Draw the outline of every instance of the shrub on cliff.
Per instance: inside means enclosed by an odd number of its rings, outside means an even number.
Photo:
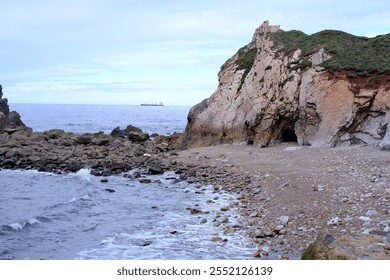
[[[386,35],[381,35],[374,38],[368,38],[359,36],[355,36],[341,31],[326,30],[310,35],[308,35],[300,31],[293,30],[293,31],[269,33],[269,34],[276,44],[275,45],[278,51],[290,56],[297,48],[302,50],[301,57],[306,57],[316,52],[322,48],[333,57],[323,62],[322,66],[331,71],[339,71],[344,70],[349,72],[353,72],[360,76],[366,76],[378,73],[390,73],[390,34]]]

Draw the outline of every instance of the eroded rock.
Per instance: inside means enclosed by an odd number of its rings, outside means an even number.
[[[223,65],[218,75],[219,85],[215,92],[207,99],[192,107],[188,115],[188,122],[184,136],[184,145],[192,147],[232,143],[253,144],[259,146],[265,146],[271,143],[294,141],[301,145],[322,146],[330,146],[360,144],[381,145],[383,149],[390,149],[390,134],[388,130],[390,101],[390,75],[385,73],[374,77],[351,75],[345,71],[331,72],[320,66],[332,57],[322,48],[311,54],[304,54],[301,49],[292,50],[288,53],[281,52],[281,46],[276,43],[272,34],[280,31],[279,26],[271,26],[265,21],[256,31],[251,42],[242,48]]]
[[[389,242],[390,234],[386,233],[379,233],[377,234],[367,234],[345,235],[338,237],[328,234],[319,236],[317,240],[306,249],[302,255],[302,259],[307,260],[361,260],[365,259],[376,260],[390,260],[390,244]]]

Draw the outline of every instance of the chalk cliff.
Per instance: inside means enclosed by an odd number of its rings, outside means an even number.
[[[219,85],[215,92],[207,99],[192,107],[188,115],[188,122],[184,135],[185,146],[203,146],[227,143],[244,143],[262,146],[283,141],[297,141],[300,145],[331,146],[365,143],[370,144],[379,144],[385,136],[390,118],[390,57],[389,52],[390,34],[372,38],[358,37],[339,31],[326,30],[309,36],[299,31],[282,31],[279,26],[271,26],[266,20],[255,32],[251,42],[242,48],[223,65],[218,75]]]

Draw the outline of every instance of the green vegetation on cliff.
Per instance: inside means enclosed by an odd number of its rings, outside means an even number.
[[[293,30],[293,31],[271,33],[270,36],[276,42],[276,46],[280,52],[290,55],[297,49],[302,49],[301,57],[306,57],[316,52],[322,48],[333,57],[324,62],[322,66],[331,71],[339,71],[344,70],[349,72],[353,72],[361,76],[384,73],[390,73],[390,34],[386,35],[381,35],[374,38],[369,38],[356,36],[340,31],[327,30],[316,33],[312,35],[307,35],[300,31]]]

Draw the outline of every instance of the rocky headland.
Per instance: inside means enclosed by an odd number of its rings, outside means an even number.
[[[225,191],[234,193],[236,198],[221,209],[213,222],[226,233],[239,232],[251,238],[258,249],[253,253],[255,257],[284,259],[295,258],[314,259],[390,259],[390,200],[388,152],[383,150],[390,149],[389,107],[390,103],[390,59],[388,49],[390,37],[386,35],[370,39],[354,36],[338,31],[323,31],[309,36],[299,31],[285,32],[265,21],[256,31],[251,42],[242,48],[220,68],[218,88],[211,97],[190,109],[186,131],[172,135],[151,137],[137,128],[130,125],[124,129],[114,128],[110,135],[102,133],[77,134],[56,129],[36,133],[23,124],[17,112],[10,112],[0,86],[0,169],[34,169],[47,172],[75,172],[83,168],[90,168],[93,175],[108,176],[138,168],[145,174],[160,174],[168,170],[181,174],[179,179],[198,186],[213,188],[214,192]],[[193,207],[194,214],[202,213],[201,209]],[[142,183],[150,182],[142,176],[138,177]]]
[[[218,76],[219,86],[211,96],[192,108],[188,116],[188,124],[185,131],[184,144],[188,146],[204,146],[231,143],[245,143],[261,146],[288,141],[294,141],[301,145],[328,147],[343,145],[360,144],[378,145],[388,132],[390,97],[390,60],[389,49],[390,35],[384,35],[373,38],[358,37],[340,31],[326,30],[309,36],[299,31],[282,31],[279,26],[271,26],[266,20],[255,32],[251,42],[243,47],[222,66]]]

